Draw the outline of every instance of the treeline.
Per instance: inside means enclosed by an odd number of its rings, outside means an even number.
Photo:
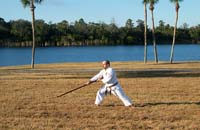
[[[144,21],[139,19],[134,23],[132,19],[128,19],[123,27],[118,27],[114,22],[109,24],[103,23],[96,23],[92,22],[86,23],[83,18],[73,23],[69,23],[68,21],[64,20],[58,23],[47,23],[43,20],[35,20],[36,42],[36,46],[42,47],[53,46],[79,46],[108,45],[144,45]],[[31,22],[26,20],[21,19],[17,20],[14,20],[7,22],[2,18],[0,18],[0,47],[32,47],[32,33]],[[185,22],[181,27],[177,28],[176,43],[200,43],[200,25],[195,26],[190,28]],[[155,29],[156,40],[158,44],[162,44],[171,43],[173,36],[173,27],[161,20],[160,20],[158,25]],[[152,33],[150,28],[148,26],[147,33],[148,43],[151,44],[152,38]]]

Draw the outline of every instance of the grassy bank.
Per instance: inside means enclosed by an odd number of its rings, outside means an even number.
[[[152,63],[145,64],[138,62],[116,62],[112,63],[112,67],[116,69],[119,79],[119,81],[127,95],[134,101],[135,107],[131,108],[126,108],[115,96],[107,96],[100,107],[94,107],[94,101],[96,92],[102,84],[98,82],[74,92],[59,98],[55,97],[60,94],[76,87],[84,83],[101,69],[101,64],[97,62],[98,63],[71,63],[59,64],[39,65],[33,70],[28,66],[6,67],[0,67],[0,125],[0,130],[8,130],[12,129],[21,130],[41,130],[92,129],[125,129],[129,130],[136,129],[186,129],[200,129],[200,85],[200,62],[180,63],[171,64],[165,63],[156,64]]]

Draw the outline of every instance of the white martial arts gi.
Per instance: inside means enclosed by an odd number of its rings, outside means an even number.
[[[106,92],[109,92],[116,96],[122,101],[125,106],[131,106],[132,104],[131,100],[126,96],[119,83],[118,83],[115,71],[110,67],[106,68],[108,69],[103,69],[96,75],[89,80],[92,81],[97,81],[99,79],[103,79],[101,80],[105,85],[98,90],[96,97],[95,104],[98,105],[101,103],[106,95]]]

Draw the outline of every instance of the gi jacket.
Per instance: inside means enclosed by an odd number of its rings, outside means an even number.
[[[102,79],[100,80],[106,85],[104,86],[108,86],[108,87],[113,85],[117,83],[118,82],[117,79],[116,74],[114,70],[115,69],[113,69],[110,67],[106,69],[103,69],[96,75],[89,80],[92,81],[97,81],[98,79]]]

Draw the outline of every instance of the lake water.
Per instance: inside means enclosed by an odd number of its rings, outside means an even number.
[[[108,59],[111,61],[143,61],[144,55],[144,46],[95,46],[97,47],[91,46],[87,47],[56,47],[40,48],[36,48],[35,63],[36,64],[51,63],[74,62],[96,62]],[[31,64],[31,60],[32,48],[0,48],[0,66],[7,66],[24,65]],[[200,61],[200,45],[189,45],[183,44],[181,45],[175,45],[174,56],[174,61]],[[169,61],[170,57],[171,45],[158,45],[157,47],[158,51],[158,55],[159,61]],[[153,46],[149,45],[147,49],[148,49],[148,61],[154,61],[154,59]]]

